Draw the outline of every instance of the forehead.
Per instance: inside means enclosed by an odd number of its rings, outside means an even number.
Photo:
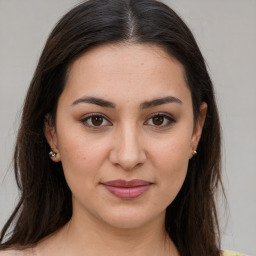
[[[168,93],[178,97],[182,97],[191,96],[185,81],[184,70],[182,64],[160,47],[152,44],[108,44],[96,47],[86,52],[73,63],[70,68],[66,85],[63,93],[73,98],[80,97],[84,95],[93,94],[89,96],[111,97],[111,100],[117,100],[133,99],[148,98],[152,98],[160,96],[164,96]]]

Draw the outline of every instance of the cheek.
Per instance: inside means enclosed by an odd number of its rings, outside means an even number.
[[[154,156],[154,166],[157,171],[156,174],[156,179],[160,189],[162,190],[163,196],[168,202],[170,204],[176,196],[181,188],[186,176],[187,172],[189,158],[188,155],[190,151],[190,143],[189,136],[183,136],[176,136],[167,140],[163,143],[156,145],[152,153]]]
[[[66,179],[72,191],[79,188],[91,188],[99,182],[99,171],[103,162],[106,157],[107,153],[107,149],[102,140],[97,143],[97,140],[90,138],[90,137],[79,134],[75,136],[71,136],[63,133],[59,137],[59,149],[61,157],[61,161]],[[78,134],[73,132],[69,134]]]
[[[152,155],[155,156],[154,159],[157,165],[166,166],[176,169],[175,166],[177,167],[180,166],[187,165],[189,158],[191,147],[191,137],[190,132],[184,133],[185,132],[182,132],[178,133],[174,133],[161,139],[160,141],[152,143],[154,145],[151,149]]]
[[[85,129],[82,125],[75,123],[75,124],[66,121],[60,120],[61,125],[61,129],[58,130],[58,148],[60,152],[62,164],[66,165],[71,164],[75,166],[79,166],[80,165],[84,167],[84,169],[89,169],[85,167],[91,166],[91,167],[95,164],[99,163],[101,159],[105,155],[106,141],[100,136],[96,134],[88,134]]]

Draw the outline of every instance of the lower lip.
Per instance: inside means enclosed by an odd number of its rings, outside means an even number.
[[[133,187],[117,187],[106,185],[103,184],[106,189],[115,196],[119,198],[126,199],[133,199],[138,197],[145,193],[149,188],[150,188],[151,184],[141,186]]]

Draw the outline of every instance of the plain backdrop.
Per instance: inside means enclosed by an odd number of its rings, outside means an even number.
[[[215,85],[222,125],[223,139],[223,177],[228,200],[228,208],[220,204],[221,221],[223,236],[222,240],[223,248],[236,250],[252,256],[256,256],[256,143],[256,5],[256,0],[166,0],[165,2],[176,10],[192,30],[206,60],[210,74]],[[18,196],[11,164],[15,138],[17,132],[23,101],[43,46],[50,31],[61,16],[79,1],[71,0],[0,0],[0,227],[2,227],[17,201]]]

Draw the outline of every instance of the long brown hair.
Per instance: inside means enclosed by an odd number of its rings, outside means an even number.
[[[208,110],[202,136],[198,146],[198,155],[190,160],[186,179],[178,195],[166,211],[166,230],[176,245],[181,256],[197,256],[202,255],[215,256],[220,255],[220,245],[219,230],[215,200],[215,193],[218,186],[221,182],[220,169],[220,128],[218,115],[212,83],[207,71],[203,57],[190,30],[174,11],[159,1],[149,0],[91,0],[82,3],[70,11],[60,20],[50,35],[41,56],[26,97],[14,155],[14,167],[17,183],[20,190],[20,200],[13,213],[3,228],[0,243],[0,249],[15,247],[27,247],[36,243],[41,239],[54,232],[70,220],[72,213],[72,205],[71,192],[65,180],[61,163],[53,163],[48,156],[50,149],[43,132],[46,115],[50,113],[54,122],[58,100],[64,88],[69,68],[73,61],[94,46],[107,43],[127,42],[136,44],[153,43],[163,48],[184,65],[187,84],[192,96],[194,116],[196,120],[201,102],[207,102]]]

